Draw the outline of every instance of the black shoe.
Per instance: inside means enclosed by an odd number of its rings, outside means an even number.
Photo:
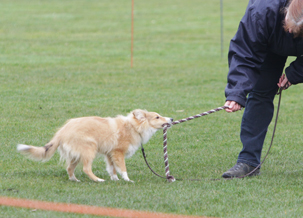
[[[238,162],[240,163],[238,163],[230,169],[224,173],[223,173],[222,177],[225,178],[239,177],[243,176],[247,174],[255,169],[255,167],[249,165],[244,163]],[[260,169],[258,169],[251,174],[248,176],[255,176],[260,174]]]

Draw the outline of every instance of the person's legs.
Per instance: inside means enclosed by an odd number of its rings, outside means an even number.
[[[243,145],[243,148],[238,157],[238,162],[242,162],[255,167],[260,164],[260,159],[264,141],[267,131],[269,125],[272,119],[274,111],[274,106],[273,101],[278,89],[277,84],[282,73],[285,65],[286,57],[283,57],[270,53],[267,57],[263,65],[262,65],[260,77],[257,83],[252,91],[249,95],[246,103],[246,107],[243,116],[242,120],[240,137]]]
[[[261,68],[259,80],[252,91],[249,95],[246,104],[242,120],[240,137],[243,145],[243,148],[238,157],[238,163],[244,163],[250,166],[255,167],[259,165],[263,144],[267,131],[267,129],[272,119],[274,110],[273,100],[278,89],[277,84],[282,73],[287,58],[270,53],[269,53]],[[235,171],[235,167],[231,169],[223,174],[223,177],[232,177],[230,170]],[[247,166],[247,170],[252,169]]]

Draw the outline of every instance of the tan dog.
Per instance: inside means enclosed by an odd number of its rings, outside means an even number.
[[[125,157],[131,157],[141,145],[147,143],[154,133],[159,129],[161,129],[163,124],[167,123],[171,123],[174,119],[163,117],[154,112],[148,112],[144,110],[137,109],[125,116],[120,115],[114,118],[88,117],[77,118],[69,120],[54,136],[51,141],[42,147],[38,147],[20,144],[17,146],[17,150],[23,154],[28,156],[33,159],[40,161],[46,161],[50,159],[58,148],[61,158],[67,162],[67,172],[71,181],[79,181],[74,174],[74,170],[79,162],[83,162],[83,171],[94,181],[99,182],[103,182],[104,180],[94,175],[92,171],[92,163],[97,154],[101,154],[105,155],[106,168],[112,180],[118,180],[117,172],[121,175],[124,180],[133,182],[128,177],[125,162]]]

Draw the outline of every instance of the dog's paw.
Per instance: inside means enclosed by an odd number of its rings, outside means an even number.
[[[129,179],[130,178],[124,178],[125,181],[129,182],[134,183],[134,181]]]
[[[105,180],[99,178],[95,181],[98,182],[104,182]]]
[[[71,181],[80,182],[80,180],[78,180],[75,176],[74,174],[73,176],[68,179]]]
[[[128,182],[134,183],[134,181],[129,179],[123,179]]]
[[[70,181],[78,182],[82,182],[81,181],[75,178],[69,178]]]
[[[111,180],[116,181],[120,180],[119,179],[117,175],[112,175],[111,178]]]
[[[122,172],[121,175],[124,180],[130,182],[134,183],[134,181],[130,180],[127,174],[127,172]]]

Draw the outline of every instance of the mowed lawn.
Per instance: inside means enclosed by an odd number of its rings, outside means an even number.
[[[106,1],[98,0],[26,0],[0,0],[0,8],[0,195],[38,200],[130,209],[177,214],[222,217],[301,217],[303,213],[303,166],[302,112],[303,104],[302,85],[293,86],[283,94],[279,120],[273,147],[268,158],[262,167],[260,176],[252,178],[213,181],[212,178],[220,178],[223,172],[234,165],[241,147],[239,136],[242,111],[230,114],[223,111],[174,126],[168,132],[168,151],[171,174],[178,178],[201,178],[201,181],[178,181],[170,183],[153,175],[146,166],[139,149],[132,158],[126,160],[129,177],[136,183],[128,183],[124,181],[111,182],[105,168],[105,164],[102,157],[95,159],[93,166],[94,173],[107,181],[103,183],[94,183],[83,173],[81,165],[76,170],[76,175],[81,182],[69,182],[64,163],[60,163],[58,152],[50,161],[42,163],[29,160],[17,153],[16,145],[20,143],[42,146],[48,142],[56,131],[69,118],[84,116],[109,116],[124,115],[137,108],[153,111],[178,120],[224,105],[224,91],[228,69],[227,54],[229,41],[235,33],[248,1],[224,0],[224,51],[221,59],[220,26],[220,1],[193,0],[135,1],[134,46],[134,61],[131,69],[131,1],[121,0]],[[144,146],[148,161],[157,172],[164,175],[164,168],[161,130]],[[1,206],[0,217],[88,217],[92,216],[14,208]],[[269,128],[263,154],[268,148],[274,123]]]

